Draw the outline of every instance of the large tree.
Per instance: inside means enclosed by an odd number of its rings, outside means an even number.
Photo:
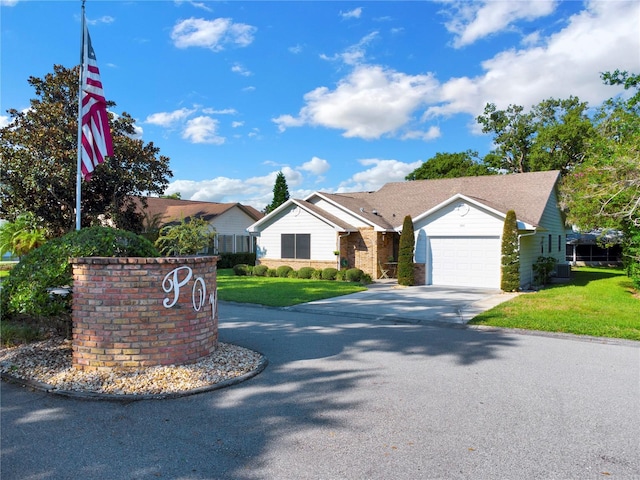
[[[273,191],[273,199],[271,203],[265,209],[265,213],[269,213],[273,211],[289,199],[289,193],[287,183],[284,174],[280,171],[277,175],[275,181]]]
[[[419,167],[405,177],[408,180],[416,180],[446,178],[453,178],[458,177],[488,175],[494,172],[481,162],[476,151],[468,150],[464,152],[454,153],[438,153],[426,161]]]
[[[585,230],[600,228],[612,228],[625,232],[623,252],[628,271],[636,286],[640,289],[640,75],[617,71],[602,74],[604,82],[610,85],[623,85],[626,90],[636,90],[629,98],[615,97],[607,101],[596,115],[597,131],[588,154],[583,163],[565,177],[561,190],[569,221]]]
[[[10,120],[8,125],[0,130],[0,148],[2,179],[0,183],[0,217],[10,220],[25,212],[31,212],[44,223],[52,236],[59,236],[75,227],[77,144],[77,103],[79,83],[79,67],[68,69],[60,65],[54,65],[54,71],[43,78],[31,77],[27,81],[35,90],[36,98],[32,99],[28,110],[9,109]],[[172,174],[169,168],[169,159],[159,154],[159,150],[151,142],[146,144],[135,138],[135,124],[132,117],[125,113],[117,117],[111,113],[110,124],[115,154],[96,168],[90,182],[82,182],[82,227],[110,220],[119,228],[141,231],[141,216],[135,212],[134,196],[163,193]],[[116,105],[112,102],[107,102],[110,109]]]
[[[493,133],[496,149],[485,157],[485,162],[494,169],[505,170],[510,173],[520,173],[530,171],[529,158],[533,143],[535,128],[533,121],[533,114],[524,111],[524,107],[517,105],[509,105],[506,110],[499,110],[494,103],[490,103],[485,106],[483,115],[478,116],[477,120],[482,126],[483,133]]]
[[[584,160],[594,129],[592,121],[587,114],[588,104],[573,96],[567,99],[547,99],[533,106],[528,113],[523,106],[510,105],[504,110],[499,110],[495,104],[487,104],[483,114],[476,118],[484,133],[492,133],[496,148],[484,158],[485,164],[492,168],[514,173],[537,171],[560,170],[565,174]]]

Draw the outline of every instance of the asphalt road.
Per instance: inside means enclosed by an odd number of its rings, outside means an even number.
[[[394,322],[389,319],[369,319],[220,304],[221,340],[258,350],[268,356],[270,364],[259,376],[233,387],[178,399],[119,403],[71,399],[27,390],[4,382],[1,386],[1,441],[0,476],[2,480],[53,479],[176,479],[187,480],[200,479],[531,479],[640,478],[640,344],[559,336],[547,336]]]

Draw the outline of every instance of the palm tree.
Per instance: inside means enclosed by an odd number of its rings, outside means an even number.
[[[44,244],[47,240],[46,230],[38,226],[36,217],[33,213],[28,212],[17,216],[14,222],[6,222],[0,226],[0,256],[10,252],[19,257]]]

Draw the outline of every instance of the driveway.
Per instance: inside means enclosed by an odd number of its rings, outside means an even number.
[[[404,287],[398,285],[396,280],[380,280],[368,286],[368,290],[356,293],[289,307],[289,310],[311,313],[335,315],[347,315],[364,318],[391,319],[413,323],[431,323],[436,322],[452,324],[465,324],[476,315],[517,295],[513,293],[504,293],[499,290],[463,287],[421,286]]]
[[[360,317],[220,304],[220,340],[262,351],[271,361],[265,371],[247,382],[225,389],[172,400],[119,403],[82,401],[29,391],[7,383],[1,383],[1,476],[3,480],[48,479],[185,479],[402,479],[623,478],[640,478],[638,434],[640,427],[640,352],[639,343],[552,335],[524,335],[499,329],[490,331]]]

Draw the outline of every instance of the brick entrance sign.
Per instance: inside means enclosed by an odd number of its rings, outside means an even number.
[[[158,258],[118,257],[83,257],[70,259],[73,269],[73,347],[72,363],[75,368],[85,370],[131,369],[161,365],[180,365],[193,363],[216,351],[218,340],[218,324],[216,278],[216,265],[218,257],[164,257]]]

